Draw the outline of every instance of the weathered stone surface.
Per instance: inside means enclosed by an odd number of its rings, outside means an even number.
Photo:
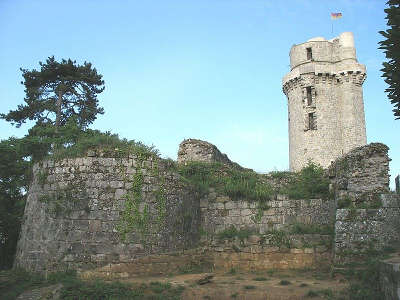
[[[365,66],[357,62],[353,34],[349,32],[344,32],[334,39],[328,40],[322,38],[312,39],[292,47],[290,51],[290,58],[291,70],[282,80],[283,90],[288,99],[289,146],[290,166],[291,171],[297,171],[304,167],[311,160],[325,167],[329,166],[330,162],[356,147],[366,144],[366,135],[362,86],[366,76],[366,70]]]
[[[214,162],[218,162],[229,165],[234,166],[241,168],[238,164],[231,161],[226,154],[221,153],[216,146],[208,142],[196,139],[186,139],[179,145],[178,156],[178,162],[181,163],[193,161],[206,162],[212,163]]]
[[[33,180],[29,190],[23,223],[14,266],[34,271],[55,270],[70,268],[88,269],[114,262],[126,261],[149,254],[177,250],[195,246],[199,240],[200,216],[199,198],[193,191],[180,181],[178,176],[166,169],[164,160],[149,158],[139,162],[137,158],[122,158],[104,157],[102,153],[92,152],[90,157],[60,160],[55,162],[47,161],[35,165]],[[125,211],[133,179],[132,174],[126,171],[133,165],[142,166],[143,170],[142,199],[138,209],[144,227],[131,228],[124,241],[120,233],[121,217]],[[160,190],[161,184],[164,195],[160,201]]]
[[[338,198],[342,199],[347,197],[352,199],[355,204],[362,202],[372,202],[377,194],[389,193],[389,166],[388,147],[380,143],[373,143],[360,147],[356,148],[344,156],[338,159],[332,163],[328,170],[334,190]]]

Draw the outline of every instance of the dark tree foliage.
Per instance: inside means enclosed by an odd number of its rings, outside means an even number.
[[[41,67],[40,72],[34,69],[30,71],[21,68],[22,74],[24,81],[20,83],[25,86],[25,104],[18,105],[17,110],[12,110],[7,114],[1,114],[0,117],[14,124],[18,127],[27,120],[36,120],[36,125],[54,125],[57,127],[65,125],[68,119],[75,116],[79,126],[84,129],[96,119],[97,114],[104,114],[103,108],[98,106],[98,102],[97,95],[104,91],[104,82],[102,79],[102,75],[98,74],[96,69],[92,67],[91,63],[86,62],[82,65],[77,65],[75,61],[62,59],[62,62],[57,62],[53,56],[47,59],[45,63],[39,62]]]
[[[389,86],[385,91],[388,95],[389,100],[394,106],[393,112],[394,112],[395,119],[400,119],[400,0],[390,0],[386,2],[389,7],[384,10],[386,13],[387,24],[390,28],[385,31],[378,32],[385,37],[385,40],[379,42],[380,46],[379,49],[383,49],[388,61],[383,63],[383,69],[380,69],[383,73],[382,77],[384,77],[386,82]]]
[[[27,159],[26,150],[23,141],[15,138],[10,138],[0,142],[0,269],[10,268],[12,265],[19,233],[21,220],[25,204],[25,193],[27,189],[31,175],[31,162]]]

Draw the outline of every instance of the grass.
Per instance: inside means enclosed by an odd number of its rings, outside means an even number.
[[[257,277],[252,280],[257,281],[265,281],[270,280],[268,278],[264,277]]]
[[[295,234],[316,234],[329,235],[333,235],[334,233],[334,225],[319,225],[311,224],[297,223],[293,223],[290,229],[290,233]]]
[[[324,170],[321,166],[316,164],[310,161],[307,166],[300,171],[294,174],[293,178],[289,178],[289,183],[287,184],[279,190],[280,193],[288,195],[292,199],[303,199],[322,198],[327,199],[331,197],[329,190],[329,179],[325,175]]]
[[[252,285],[246,285],[242,287],[247,290],[251,290],[256,289],[256,286]]]
[[[259,201],[264,202],[270,200],[273,194],[273,190],[271,185],[262,180],[262,176],[253,171],[239,169],[236,167],[228,166],[221,163],[193,162],[189,162],[180,165],[177,169],[178,173],[182,176],[182,179],[193,184],[200,193],[204,194],[208,193],[208,188],[213,187],[217,192],[217,193],[229,196],[232,200],[245,199],[252,201]]]
[[[230,227],[218,233],[217,236],[219,240],[230,239],[237,237],[242,241],[247,238],[252,234],[254,233],[254,231],[250,229],[243,229],[237,230],[232,224]]]
[[[179,299],[184,289],[182,286],[173,286],[169,283],[156,282],[152,282],[148,285],[145,284],[135,285],[123,283],[117,281],[113,282],[107,282],[100,280],[84,281],[76,277],[76,273],[72,271],[66,272],[61,272],[50,274],[47,279],[40,275],[19,270],[13,271],[0,271],[0,299],[9,300],[16,299],[23,291],[49,286],[60,282],[63,286],[60,292],[60,299],[82,300],[91,299],[119,299],[123,300],[128,299]]]

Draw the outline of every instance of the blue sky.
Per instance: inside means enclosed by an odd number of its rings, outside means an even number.
[[[23,102],[24,92],[20,67],[28,69],[39,68],[38,62],[54,54],[56,59],[73,58],[79,63],[90,61],[104,77],[106,89],[99,97],[101,105],[105,108],[105,114],[99,117],[91,127],[116,133],[123,137],[155,145],[164,157],[176,158],[179,143],[185,138],[198,138],[211,142],[236,162],[260,172],[288,169],[288,138],[286,97],[282,92],[281,79],[289,70],[289,51],[292,45],[301,43],[314,36],[323,36],[329,39],[345,31],[352,31],[355,36],[358,60],[367,66],[368,77],[364,85],[364,99],[368,142],[382,142],[390,146],[392,183],[395,175],[400,173],[400,140],[398,136],[400,121],[394,121],[391,106],[384,91],[386,86],[379,72],[384,56],[377,43],[383,38],[377,32],[386,28],[384,0],[296,0],[284,1],[260,0],[124,1],[120,0],[40,1],[1,0],[0,5],[0,112],[7,112]],[[0,119],[0,139],[12,136],[22,137],[32,125],[27,124],[18,129]],[[330,12],[342,12],[343,18],[333,22],[333,31]]]

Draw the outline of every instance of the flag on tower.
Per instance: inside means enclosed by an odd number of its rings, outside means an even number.
[[[331,13],[331,19],[338,19],[342,17],[342,13]]]

